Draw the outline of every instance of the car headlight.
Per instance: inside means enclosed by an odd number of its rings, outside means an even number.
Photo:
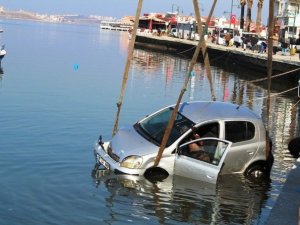
[[[143,159],[142,161],[142,157],[138,156],[128,156],[130,157],[126,157],[120,164],[121,167],[123,167],[131,169],[137,169],[141,166]]]

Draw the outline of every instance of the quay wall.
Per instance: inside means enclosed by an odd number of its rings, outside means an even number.
[[[263,76],[267,76],[267,62],[268,60],[267,53],[261,53],[253,52],[248,49],[245,52],[241,47],[237,48],[234,46],[229,47],[207,42],[207,50],[211,65],[220,67],[231,70],[236,67],[239,67],[239,70],[247,69],[262,75]],[[150,49],[161,52],[179,55],[191,58],[198,43],[198,41],[180,39],[166,36],[157,36],[150,34],[141,34],[139,33],[136,38],[135,47],[138,48]],[[290,71],[300,68],[299,54],[297,53],[293,56],[288,53],[285,55],[281,55],[281,52],[277,52],[277,54],[272,57],[272,75],[274,75]],[[289,75],[289,79],[285,79],[286,82],[297,83],[300,76],[300,70]],[[203,62],[202,52],[199,55],[199,61]]]

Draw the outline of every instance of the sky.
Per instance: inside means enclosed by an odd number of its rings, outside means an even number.
[[[118,18],[122,18],[123,16],[130,15],[134,16],[138,5],[138,0],[50,0],[46,1],[36,0],[0,0],[0,5],[4,7],[7,10],[17,10],[21,9],[27,11],[48,14],[72,14],[89,15],[110,16]],[[194,12],[193,5],[193,0],[143,0],[142,13],[159,12],[166,13],[179,8],[179,12],[185,15],[189,15]],[[218,0],[214,13],[214,16],[219,17],[223,16],[229,18],[231,7],[231,2],[233,2],[232,11],[239,19],[240,14],[240,10],[237,6],[240,1],[238,0]],[[201,9],[201,16],[208,16],[213,0],[199,0],[199,5]],[[262,19],[263,24],[266,25],[268,13],[268,1],[265,0],[263,8]],[[254,0],[252,11],[252,20],[256,21],[257,0]],[[245,13],[246,15],[246,8]]]

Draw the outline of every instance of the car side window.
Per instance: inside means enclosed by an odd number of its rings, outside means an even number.
[[[234,143],[250,140],[254,138],[255,134],[255,128],[254,124],[248,121],[226,121],[225,124],[225,139]]]
[[[183,154],[196,159],[212,163],[218,142],[214,140],[194,141],[200,138],[214,137],[217,138],[219,137],[219,123],[217,122],[212,122],[200,126],[198,127],[194,127],[192,128],[192,132],[182,141],[180,145],[189,142],[189,144],[185,146],[185,147],[181,149],[182,153]]]
[[[200,138],[209,137],[214,137],[218,138],[220,134],[219,129],[220,131],[220,127],[218,122],[212,122],[200,126],[198,127],[192,127],[192,132],[188,134],[188,136],[184,139],[181,141],[180,145],[184,143],[192,140],[195,139],[194,135],[195,135],[199,136],[197,138],[202,137]],[[188,127],[182,126],[183,131],[182,134],[190,128]]]
[[[194,129],[193,132],[197,132],[200,136],[201,138],[208,137],[214,137],[218,138],[219,136],[219,123],[215,122],[210,122],[212,123],[209,123],[202,125],[201,126]]]
[[[215,165],[218,165],[225,150],[227,146],[227,143],[224,143],[220,141],[213,139],[196,139],[186,143],[181,146],[180,147],[180,154],[182,154],[191,158],[198,160]]]

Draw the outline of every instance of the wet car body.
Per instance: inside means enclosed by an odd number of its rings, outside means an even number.
[[[250,174],[257,171],[264,174],[269,173],[272,165],[272,154],[268,147],[266,133],[263,123],[260,117],[246,107],[241,106],[229,103],[209,101],[197,101],[181,103],[169,138],[161,159],[157,167],[153,167],[154,162],[168,122],[173,109],[174,105],[166,107],[144,118],[136,123],[132,126],[121,128],[111,140],[107,142],[100,140],[95,144],[94,151],[96,162],[101,164],[107,169],[118,173],[136,175],[144,175],[154,170],[162,172],[169,175],[178,175],[212,182],[216,182],[219,174],[226,174],[239,173]],[[185,153],[190,145],[197,142],[203,143],[207,154],[211,157],[209,161],[200,160]],[[201,139],[191,140],[190,135],[195,132],[199,133]]]

